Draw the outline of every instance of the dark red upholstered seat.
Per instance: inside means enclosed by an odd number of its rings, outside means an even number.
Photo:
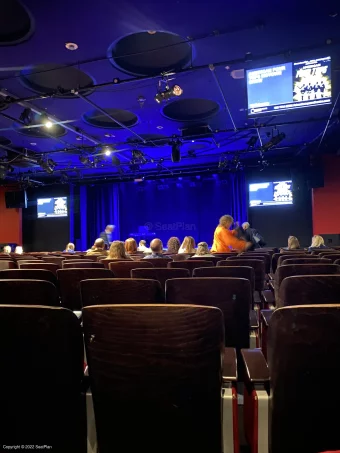
[[[218,264],[216,263],[222,259],[218,257],[206,257],[203,255],[204,256],[194,257],[189,258],[190,262],[192,260],[200,260],[212,262],[214,265]]]
[[[213,307],[129,305],[119,306],[86,307],[83,312],[84,333],[94,404],[99,449],[101,453],[124,452],[173,453],[177,452],[222,453],[222,406],[221,402],[222,384],[223,320],[221,311]],[[132,413],[135,420],[132,433]]]
[[[143,268],[154,268],[153,264],[145,260],[139,261],[130,261],[125,260],[127,261],[118,261],[109,263],[109,268],[114,274],[117,278],[130,278],[130,273],[132,269]]]
[[[159,281],[161,285],[163,290],[165,290],[165,282],[170,279],[175,278],[183,278],[190,277],[190,273],[188,269],[166,268],[153,268],[147,268],[131,269],[131,278],[137,278],[150,279]]]
[[[44,262],[39,262],[33,263],[21,264],[19,261],[18,266],[19,264],[19,269],[43,269],[48,270],[52,272],[56,275],[58,269],[60,269],[60,266],[57,264],[50,263]]]
[[[0,272],[0,279],[17,279],[22,280],[26,279],[33,280],[41,280],[48,281],[58,288],[58,282],[57,278],[54,273],[48,270],[42,269],[10,269],[8,270],[4,270]]]
[[[122,304],[145,304],[160,303],[164,302],[164,293],[159,282],[155,280],[139,279],[125,279],[116,278],[112,279],[106,279],[86,280],[81,282],[82,306],[97,305]]]
[[[271,255],[267,253],[261,252],[263,253],[256,253],[255,251],[253,252],[246,252],[241,254],[240,257],[250,259],[260,259],[264,260],[265,264],[265,271],[268,275],[270,273],[271,267]]]
[[[58,294],[56,287],[48,281],[22,279],[24,280],[12,279],[14,280],[0,279],[0,286],[1,304],[24,305],[35,305],[56,306],[60,306]]]
[[[173,261],[172,258],[145,258],[144,257],[143,262],[146,261],[150,263],[155,267],[162,268],[167,268],[168,263]]]
[[[306,252],[302,250],[297,250],[299,251],[286,251],[282,253],[275,253],[272,257],[272,272],[275,273],[276,269],[279,264],[278,262],[280,258],[285,258],[283,257],[292,258],[311,256],[306,253]],[[281,259],[280,264],[282,260],[283,259]]]
[[[102,268],[101,269],[91,268],[71,268],[69,269],[59,269],[57,272],[61,296],[61,301],[63,306],[71,310],[78,311],[82,310],[80,287],[80,283],[82,280],[95,279],[114,278],[114,274],[110,270]]]
[[[16,269],[17,267],[17,263],[11,260],[0,260],[0,270],[5,269]]]
[[[265,264],[263,260],[262,260],[244,258],[240,257],[229,258],[225,261],[218,262],[218,266],[231,266],[233,267],[238,266],[242,266],[251,267],[254,269],[255,277],[255,290],[260,292],[265,289]]]
[[[76,268],[91,268],[104,269],[104,264],[98,262],[82,260],[80,261],[76,261],[68,262],[64,261],[63,264],[63,269]]]
[[[11,446],[18,445],[39,445],[42,451],[46,451],[43,446],[51,446],[51,451],[81,453],[86,451],[86,428],[85,401],[81,394],[83,374],[83,341],[81,328],[78,319],[71,311],[61,308],[17,306],[0,306],[0,352],[2,372],[0,374],[0,385],[3,390],[0,395],[0,405],[4,414],[1,420],[1,450],[5,451],[3,445]],[[34,292],[27,287],[23,290],[28,293],[34,303]],[[53,286],[47,282],[38,282],[48,286]]]
[[[184,260],[179,262],[175,261],[172,262],[168,264],[169,269],[170,268],[184,268],[189,270],[190,274],[191,276],[193,271],[193,270],[200,267],[210,267],[214,266],[214,263],[209,261],[199,260]]]
[[[255,288],[255,273],[253,268],[248,266],[219,266],[215,267],[210,267],[194,269],[193,273],[193,277],[225,277],[240,278],[244,278],[250,281],[251,285],[252,293],[254,292]]]
[[[285,265],[304,264],[331,264],[332,262],[331,260],[324,258],[321,259],[310,256],[311,257],[301,258],[293,258],[283,259],[280,264],[280,266]]]

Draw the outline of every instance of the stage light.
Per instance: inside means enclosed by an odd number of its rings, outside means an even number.
[[[92,163],[88,156],[82,155],[78,157],[80,158],[79,159],[82,164],[89,167],[93,167],[94,166],[93,161]]]
[[[28,126],[32,124],[33,120],[33,116],[32,112],[29,108],[25,108],[20,115],[19,120],[23,122],[24,124]]]
[[[147,161],[145,157],[143,152],[137,149],[134,149],[130,152],[132,153],[133,163],[138,163],[145,164]]]
[[[51,174],[54,172],[54,167],[55,169],[56,163],[51,159],[47,159],[46,161],[42,158],[41,157],[38,161],[38,163],[40,166],[46,173]]]
[[[106,147],[104,152],[105,156],[111,156],[112,152],[112,150],[108,147]]]
[[[48,117],[46,114],[42,114],[40,120],[41,118],[41,123],[48,129],[52,128],[53,124],[53,123]]]
[[[285,133],[281,133],[274,136],[272,137],[270,141],[263,145],[262,149],[264,150],[262,151],[266,151],[270,149],[280,143],[286,137]]]
[[[160,91],[159,90],[155,96],[155,100],[157,103],[161,103],[161,102],[170,100],[173,97],[177,97],[182,95],[183,94],[183,90],[179,85],[175,85],[171,88],[167,85],[165,89],[165,90]]]
[[[180,162],[181,158],[180,146],[180,142],[178,141],[174,142],[172,144],[171,158],[172,162],[176,163]]]

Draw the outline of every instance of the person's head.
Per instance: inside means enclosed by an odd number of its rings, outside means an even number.
[[[194,238],[190,236],[186,236],[183,241],[181,247],[186,253],[194,253],[195,251],[195,242]]]
[[[137,251],[137,244],[134,238],[128,238],[125,242],[125,249],[128,254],[136,253]]]
[[[23,254],[23,247],[21,246],[16,246],[15,251],[14,253],[17,254]]]
[[[70,250],[74,251],[75,249],[75,245],[72,243],[68,243],[66,247],[66,250]]]
[[[115,228],[115,226],[113,225],[107,225],[105,229],[105,232],[108,233],[112,233]]]
[[[179,238],[175,237],[170,237],[167,243],[167,248],[169,253],[178,253],[178,251],[180,247],[180,242]]]
[[[99,238],[95,240],[93,247],[94,249],[105,250],[105,243],[103,239]]]
[[[144,240],[140,240],[139,243],[139,247],[143,247],[144,246],[145,248],[146,244],[146,241]]]
[[[229,229],[233,223],[234,221],[233,217],[229,215],[224,215],[220,218],[219,223],[219,225],[227,229]]]
[[[161,240],[157,238],[156,238],[152,240],[150,244],[150,248],[153,253],[162,253],[163,249],[163,244]]]
[[[11,246],[7,245],[5,247],[4,245],[3,251],[4,253],[9,254],[11,253]]]
[[[247,230],[250,226],[251,225],[247,222],[244,222],[242,225],[243,230]]]
[[[113,259],[125,259],[127,258],[124,244],[122,241],[113,241],[111,244],[109,251],[108,258]]]
[[[319,247],[323,245],[324,245],[324,240],[321,236],[317,235],[314,235],[312,239],[312,242],[311,247]]]
[[[205,242],[200,242],[199,244],[198,242],[197,250],[196,254],[202,256],[210,253],[208,246],[209,245]]]
[[[300,244],[298,240],[295,236],[289,236],[288,241],[288,249],[291,250],[298,249],[300,248]]]

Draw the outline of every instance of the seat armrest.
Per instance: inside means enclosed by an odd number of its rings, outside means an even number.
[[[274,280],[274,274],[273,273],[269,273],[268,275],[270,280]]]
[[[267,328],[269,324],[269,322],[274,311],[275,310],[261,310],[261,316],[263,321],[266,326]]]
[[[264,301],[265,304],[271,305],[275,305],[275,298],[272,291],[270,290],[264,290],[266,291],[262,291],[262,297]]]
[[[250,310],[249,317],[250,323],[250,327],[252,330],[260,328],[259,327],[259,323],[256,311],[254,310]]]
[[[236,350],[233,348],[225,348],[224,352],[223,369],[223,377],[222,375],[223,382],[233,381],[237,381],[237,361]]]
[[[269,381],[269,371],[267,363],[261,350],[259,349],[242,349],[241,352],[245,365],[247,375],[250,382],[255,383],[261,383]]]

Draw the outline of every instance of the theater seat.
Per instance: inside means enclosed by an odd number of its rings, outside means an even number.
[[[245,383],[244,406],[244,421],[246,436],[251,448],[251,453],[321,452],[327,450],[336,450],[339,446],[339,430],[337,413],[340,406],[340,393],[335,391],[328,395],[325,385],[330,389],[337,389],[340,370],[340,305],[305,305],[307,306],[285,307],[275,310],[269,324],[268,347],[268,367],[260,350],[242,351],[247,372]]]
[[[214,266],[214,263],[209,261],[199,260],[184,260],[180,261],[175,261],[168,263],[168,267],[171,268],[184,268],[190,271],[190,276],[191,276],[194,269],[202,267],[210,267]]]
[[[190,277],[189,270],[185,269],[155,268],[149,268],[131,269],[131,278],[153,279],[159,281],[163,290],[165,291],[165,284],[167,280],[174,278],[185,278]]]
[[[0,293],[1,297],[0,300],[2,305],[6,304],[19,305],[41,305],[58,307],[60,305],[58,293],[56,287],[51,283],[47,281],[37,280],[0,279]]]
[[[99,451],[103,453],[122,452],[172,453],[177,452],[217,453],[238,451],[238,445],[234,445],[234,436],[237,432],[237,399],[233,383],[236,378],[235,352],[231,350],[224,351],[223,316],[219,309],[211,307],[152,305],[109,306],[102,307],[86,307],[83,313],[84,333],[95,412]],[[223,389],[221,375],[225,383]]]
[[[145,260],[139,261],[132,261],[128,261],[110,262],[109,264],[109,268],[114,274],[117,278],[130,278],[130,273],[132,269],[143,268],[153,268],[154,266],[153,264]]]
[[[82,453],[86,450],[85,400],[81,393],[83,376],[83,342],[81,329],[78,319],[71,311],[60,308],[0,305],[0,358],[1,362],[0,385],[2,390],[0,394],[0,404],[3,415],[1,419],[1,450],[6,451],[4,447],[25,445],[39,446],[42,451],[48,450],[44,446],[51,446],[50,451]],[[28,292],[34,300],[34,292]],[[39,282],[51,286],[49,282]]]
[[[0,271],[0,279],[9,279],[22,280],[26,279],[33,280],[41,280],[48,281],[53,284],[58,289],[58,281],[56,277],[52,272],[48,270],[38,269],[10,269],[6,270]]]

